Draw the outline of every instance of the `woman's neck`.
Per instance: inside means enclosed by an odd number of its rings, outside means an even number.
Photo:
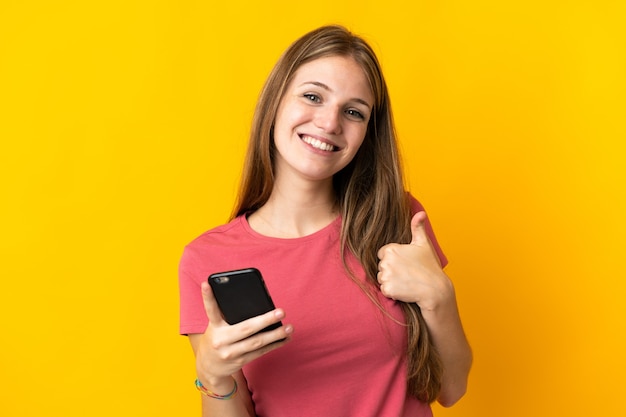
[[[296,238],[312,234],[330,224],[339,214],[333,189],[332,183],[325,186],[282,187],[277,182],[270,197],[262,207],[248,217],[248,221],[252,229],[259,233],[267,236],[285,238]]]

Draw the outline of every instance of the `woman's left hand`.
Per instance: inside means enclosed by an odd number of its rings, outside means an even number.
[[[382,247],[378,252],[379,261],[377,278],[382,294],[386,297],[405,302],[416,302],[422,310],[434,310],[440,305],[454,299],[454,289],[450,280],[444,272],[425,230],[426,213],[422,211],[415,214],[411,222],[412,241],[408,244],[390,243]]]

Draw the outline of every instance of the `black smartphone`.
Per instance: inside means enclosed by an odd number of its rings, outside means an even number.
[[[246,268],[237,270],[217,273],[210,275],[208,280],[218,305],[226,322],[230,324],[235,324],[247,319],[260,315],[275,309],[274,304],[270,296],[260,271],[255,268]],[[260,331],[268,331],[282,326],[282,321],[271,325]]]

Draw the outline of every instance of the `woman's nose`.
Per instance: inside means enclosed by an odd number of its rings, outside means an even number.
[[[327,133],[333,134],[337,134],[341,133],[341,113],[339,109],[330,106],[322,108],[319,108],[316,114],[314,121],[315,125]]]

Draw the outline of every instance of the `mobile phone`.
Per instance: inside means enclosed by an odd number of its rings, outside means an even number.
[[[211,274],[208,279],[210,285],[218,305],[227,324],[235,324],[247,319],[260,315],[275,309],[274,304],[270,296],[260,271],[255,268],[247,268],[236,270]],[[282,326],[282,321],[271,325],[260,331],[268,331]]]

